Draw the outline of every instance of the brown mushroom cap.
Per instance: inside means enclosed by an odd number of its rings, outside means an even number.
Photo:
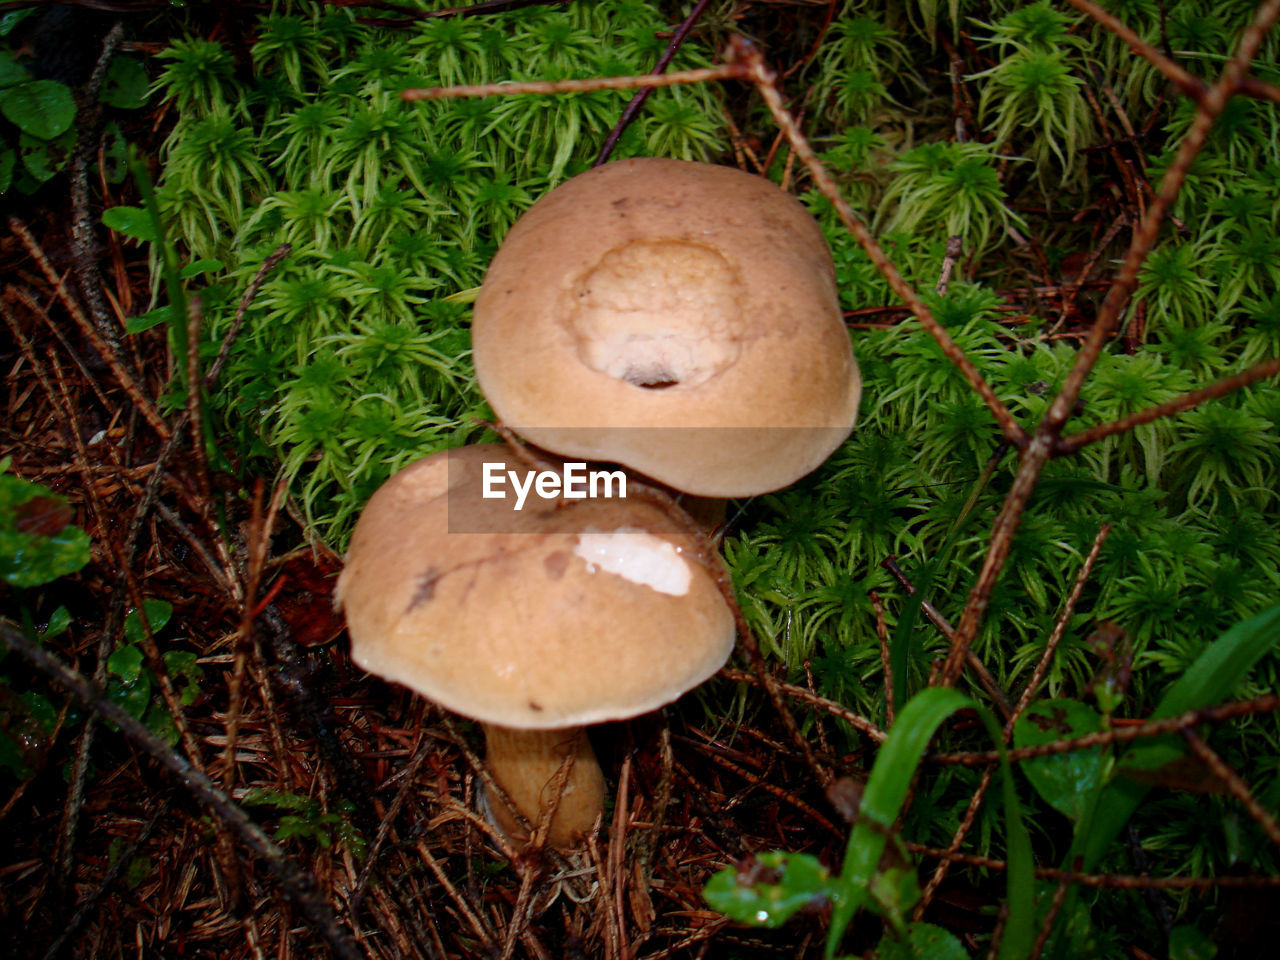
[[[715,497],[752,495],[785,486],[817,467],[848,435],[856,417],[861,384],[835,290],[833,265],[820,229],[801,204],[766,179],[723,166],[650,158],[615,161],[571,179],[542,198],[514,225],[491,264],[474,309],[473,344],[478,384],[505,424],[538,445],[565,456],[622,463],[681,491]]]
[[[519,513],[481,494],[485,461],[523,474],[528,467],[511,459],[504,444],[476,446],[433,455],[397,473],[374,494],[358,522],[337,587],[337,601],[346,611],[354,661],[363,669],[405,685],[456,712],[488,723],[523,729],[561,728],[635,716],[670,702],[714,673],[728,657],[733,643],[733,617],[710,575],[693,559],[694,537],[670,531],[672,524],[656,506],[631,500],[529,500]]]

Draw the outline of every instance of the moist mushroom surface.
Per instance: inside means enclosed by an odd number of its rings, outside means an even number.
[[[487,399],[507,425],[540,446],[566,456],[622,463],[680,491],[712,497],[750,495],[785,486],[816,467],[847,437],[856,417],[861,383],[838,302],[832,262],[819,227],[799,202],[765,179],[727,167],[650,158],[612,162],[574,178],[544,196],[512,228],[490,267],[475,307],[473,342],[478,381]]]
[[[599,794],[600,774],[577,728],[600,721],[628,718],[668,703],[718,670],[733,648],[733,618],[712,577],[693,558],[697,543],[692,535],[675,531],[664,513],[650,504],[621,499],[562,500],[531,497],[521,510],[483,495],[485,462],[516,472],[528,470],[495,443],[436,454],[399,472],[374,494],[357,524],[335,595],[347,616],[353,660],[367,671],[405,685],[456,712],[490,725],[491,768],[528,819],[536,822],[543,792],[569,743],[580,753],[569,793]],[[551,842],[563,845],[589,827],[599,809],[599,796],[582,810],[557,816]],[[521,737],[520,731],[553,731],[548,737]]]

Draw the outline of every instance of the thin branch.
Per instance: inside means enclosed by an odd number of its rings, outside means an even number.
[[[239,303],[232,323],[223,341],[218,354],[205,376],[205,386],[210,389],[218,378],[228,359],[233,345],[245,321],[248,309],[272,269],[292,252],[292,244],[286,243],[277,247],[263,262],[246,288]]]
[[[1179,876],[1157,878],[1146,875],[1094,874],[1065,871],[1059,868],[1036,867],[1035,876],[1040,879],[1065,880],[1071,883],[1098,888],[1125,889],[1168,889],[1172,890],[1225,888],[1248,889],[1280,887],[1280,875],[1195,877]],[[911,841],[904,841],[903,845],[910,852],[933,858],[945,857],[959,863],[980,868],[1000,871],[1007,869],[1007,861],[969,854],[956,854],[948,856],[946,851]]]
[[[1280,375],[1280,358],[1275,358],[1256,365],[1247,370],[1223,379],[1201,389],[1193,391],[1160,405],[1144,409],[1120,420],[1096,426],[1085,431],[1060,437],[1054,446],[1054,457],[1074,454],[1084,447],[1113,435],[1127,432],[1138,426],[1191,409],[1206,401],[1226,395],[1257,381],[1271,376]]]
[[[166,797],[158,806],[152,815],[142,827],[138,834],[118,855],[94,890],[78,904],[75,912],[63,926],[58,936],[43,955],[44,960],[55,960],[69,940],[76,935],[103,897],[134,859],[139,849],[149,838],[160,821],[169,811],[172,801],[170,797]]]
[[[1246,782],[1192,729],[1183,729],[1182,734],[1195,754],[1208,765],[1213,774],[1225,785],[1227,789],[1246,809],[1250,815],[1258,824],[1273,844],[1280,846],[1280,826],[1273,815],[1257,801]]]
[[[948,358],[960,371],[975,392],[984,400],[1009,442],[1019,449],[1027,445],[1027,435],[981,374],[898,271],[844,198],[834,180],[816,155],[783,102],[773,71],[766,66],[760,52],[744,38],[735,37],[731,50],[733,65],[745,71],[762,96],[770,112],[808,171],[815,185],[830,200],[846,229],[853,235],[894,292],[908,306],[924,328],[932,335]]]
[[[1141,38],[1137,33],[1107,10],[1088,0],[1068,0],[1070,4],[1085,13],[1096,22],[1114,34],[1128,45],[1133,52],[1145,59],[1162,72],[1170,82],[1174,84],[1180,92],[1198,104],[1202,102],[1206,92],[1205,84]]]
[[[967,664],[977,673],[979,681],[999,710],[1006,721],[1012,716],[1012,704],[1008,696],[975,653],[971,649],[966,652]],[[955,631],[953,627],[929,601],[925,600],[920,603],[921,610],[934,626],[950,641],[954,641]],[[915,595],[916,589],[898,565],[895,557],[891,555],[881,561],[880,566],[890,572],[911,596]]]
[[[1137,283],[1138,272],[1154,244],[1165,215],[1173,203],[1194,160],[1261,43],[1266,29],[1280,16],[1280,0],[1268,0],[1257,10],[1253,23],[1244,31],[1237,53],[1199,103],[1199,109],[1132,240],[1127,255],[1071,370],[1023,452],[1021,465],[992,530],[990,545],[965,607],[939,681],[945,685],[954,685],[1009,553],[1024,510],[1044,466],[1053,455],[1063,427],[1072,414],[1082,388]]]
[[[1072,589],[1057,618],[1043,653],[1033,672],[1005,729],[1005,741],[1009,741],[1014,724],[1030,703],[1045,675],[1091,573],[1103,543],[1113,528],[1109,524],[1102,524],[1082,565]]]
[[[598,166],[607,162],[623,133],[638,114],[652,92],[653,87],[646,87],[636,93],[624,109],[617,123],[607,137],[593,165]],[[711,0],[698,0],[689,14],[676,30],[666,48],[651,71],[651,75],[658,75],[664,72],[694,26],[704,13]]]
[[[846,722],[875,741],[882,742],[887,738],[887,734],[868,719],[834,701],[814,694],[802,687],[773,678],[773,682],[779,692],[823,710],[830,715]],[[725,667],[719,674],[732,681],[764,685],[765,681],[755,673],[733,668]]]
[[[1212,707],[1189,711],[1178,716],[1152,721],[1136,726],[1114,727],[1106,731],[1029,747],[1012,749],[1006,752],[1010,761],[1019,761],[1038,757],[1055,755],[1117,743],[1122,743],[1179,732],[1203,723],[1217,723],[1252,713],[1270,713],[1280,711],[1280,696],[1269,695],[1246,701],[1237,701]],[[929,759],[940,764],[971,766],[999,762],[1000,754],[994,750],[978,752],[930,755]]]
[[[410,101],[502,95],[584,93],[606,90],[627,90],[641,88],[657,88],[731,79],[749,79],[749,69],[739,64],[728,64],[723,66],[680,71],[657,75],[630,76],[554,81],[504,82],[487,84],[405,89],[400,94],[402,100]]]
[[[1204,145],[1215,121],[1222,113],[1257,51],[1266,31],[1280,14],[1280,0],[1267,0],[1257,10],[1253,21],[1243,34],[1237,52],[1225,67],[1220,77],[1198,101],[1198,110],[1154,198],[1134,235],[1122,266],[1104,302],[1073,367],[1065,379],[1061,390],[1048,409],[1043,424],[1057,436],[1070,416],[1084,383],[1137,283],[1137,276],[1157,237],[1166,213],[1172,206],[1195,159]]]
[[[286,854],[244,811],[232,798],[189,762],[107,697],[106,693],[75,670],[5,623],[0,622],[0,639],[32,666],[65,688],[87,706],[115,725],[138,747],[173,774],[184,787],[220,821],[233,831],[248,850],[261,859],[277,879],[293,904],[341,960],[361,960],[361,955],[347,932],[340,924],[311,876]]]
[[[99,332],[117,355],[122,353],[115,324],[108,313],[97,260],[94,256],[94,232],[89,210],[88,170],[101,127],[102,107],[98,97],[114,54],[123,38],[123,23],[117,22],[103,39],[102,50],[85,89],[76,125],[77,140],[72,159],[71,184],[73,255],[78,284],[90,308],[94,322]]]
[[[869,596],[875,619],[875,626],[880,649],[883,677],[883,686],[885,698],[885,726],[891,729],[894,723],[895,707],[893,685],[893,673],[891,664],[890,645],[883,604],[878,592],[871,590]]]
[[[41,270],[74,321],[94,349],[109,367],[123,389],[158,435],[166,440],[170,434],[170,429],[131,374],[125,368],[122,360],[104,339],[86,316],[60,276],[53,269],[42,249],[25,224],[16,217],[11,216],[8,221],[11,231],[19,238],[26,249],[37,262]],[[11,286],[5,292],[17,289]]]

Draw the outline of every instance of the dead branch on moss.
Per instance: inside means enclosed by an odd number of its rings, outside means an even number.
[[[1137,284],[1138,272],[1155,243],[1161,225],[1217,117],[1221,114],[1255,55],[1267,29],[1280,17],[1280,0],[1267,0],[1258,10],[1222,74],[1198,102],[1198,110],[1154,198],[1133,237],[1127,254],[1070,372],[1026,446],[1021,451],[1021,465],[992,530],[990,546],[971,591],[940,678],[944,685],[954,685],[963,667],[965,654],[971,644],[1010,550],[1024,510],[1045,464],[1053,455],[1064,426],[1072,414],[1086,380]]]
[[[1269,695],[1245,701],[1236,701],[1212,707],[1189,711],[1178,716],[1150,721],[1137,726],[1118,726],[1106,731],[1061,740],[1041,745],[1007,750],[1007,756],[1011,762],[1045,756],[1051,756],[1096,747],[1176,733],[1204,723],[1220,723],[1237,717],[1258,713],[1272,713],[1280,711],[1280,697]],[[979,752],[934,754],[925,756],[934,762],[942,764],[973,766],[999,762],[1000,756],[997,750]]]
[[[137,746],[174,775],[183,786],[237,836],[243,845],[262,861],[276,877],[285,893],[335,954],[343,960],[359,960],[359,954],[346,931],[339,923],[309,873],[301,868],[223,791],[204,774],[111,700],[103,690],[4,622],[0,622],[0,639],[33,667],[53,680],[106,720],[114,724]]]
[[[975,366],[936,319],[914,289],[907,283],[842,195],[838,186],[809,144],[785,104],[776,82],[776,75],[765,63],[758,49],[744,39],[736,37],[730,52],[732,63],[743,69],[759,91],[775,121],[804,165],[815,185],[832,204],[845,228],[852,234],[893,291],[910,309],[920,323],[938,343],[943,352],[987,405],[1007,440],[1019,449],[1027,444],[1027,435]]]

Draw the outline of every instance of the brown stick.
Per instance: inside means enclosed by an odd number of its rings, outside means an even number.
[[[151,426],[162,439],[167,439],[171,431],[150,400],[133,377],[128,372],[119,356],[110,347],[84,313],[60,276],[55,272],[37,241],[23,222],[15,217],[10,217],[8,222],[11,229],[39,265],[46,278],[87,340],[111,370],[117,381]],[[11,286],[6,289],[6,294],[15,288]]]
[[[1088,430],[1058,438],[1054,448],[1054,456],[1074,454],[1084,447],[1112,435],[1126,432],[1138,426],[1191,409],[1208,400],[1223,396],[1259,380],[1280,374],[1280,358],[1275,358],[1256,365],[1247,370],[1218,381],[1206,387],[1193,391],[1160,405],[1142,410],[1120,420],[1096,426]]]
[[[410,101],[502,95],[580,93],[608,90],[627,90],[641,88],[658,88],[729,79],[748,79],[748,71],[739,64],[728,64],[723,66],[682,71],[654,75],[599,78],[576,80],[516,82],[407,89],[400,92],[401,100]]]
[[[900,297],[988,407],[1010,443],[1019,448],[1027,445],[1027,435],[981,374],[898,271],[844,198],[834,180],[816,155],[783,102],[773,71],[766,66],[760,52],[746,40],[735,36],[731,52],[735,64],[744,69],[762,96],[768,109],[808,171],[815,185],[832,203],[842,223],[857,240],[896,295]]]

